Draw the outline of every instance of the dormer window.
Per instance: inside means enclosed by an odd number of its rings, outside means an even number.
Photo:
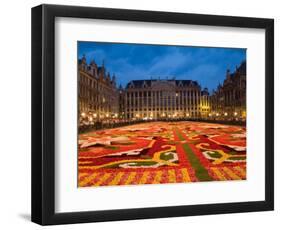
[[[144,81],[143,86],[143,88],[147,88],[147,84],[146,81]]]

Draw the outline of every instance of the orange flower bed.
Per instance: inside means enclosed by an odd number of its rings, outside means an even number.
[[[208,123],[184,121],[182,122],[153,122],[134,125],[117,128],[91,132],[79,135],[78,160],[78,187],[114,185],[177,183],[191,182],[231,180],[246,180],[246,127],[234,126]]]

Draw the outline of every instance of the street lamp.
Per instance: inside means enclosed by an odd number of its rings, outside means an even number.
[[[226,112],[223,114],[226,116],[229,114]]]

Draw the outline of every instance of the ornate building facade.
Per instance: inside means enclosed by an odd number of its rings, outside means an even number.
[[[200,102],[204,102],[204,111],[207,107],[207,102],[208,100],[206,95],[203,96],[203,101],[201,99],[202,94],[200,85],[196,81],[186,80],[161,80],[152,79],[150,80],[134,80],[129,82],[123,92],[124,94],[124,108],[125,118],[131,120],[137,120],[142,119],[146,120],[151,119],[161,119],[196,118],[201,117],[201,113],[202,109]]]
[[[216,90],[210,95],[206,87],[202,90],[197,81],[168,79],[133,80],[128,83],[124,89],[120,84],[119,88],[116,87],[116,77],[109,74],[104,65],[99,66],[93,61],[88,65],[84,56],[78,63],[78,91],[79,113],[79,122],[94,123],[98,121],[105,123],[140,120],[177,119],[215,119],[222,120],[235,118],[241,120],[246,119],[246,62],[243,62],[233,73],[227,72],[223,84],[218,86]]]
[[[208,118],[211,110],[210,96],[207,88],[204,88],[201,92],[200,109],[200,117],[203,118]]]
[[[79,116],[79,120],[85,120],[91,122],[102,120],[109,120],[118,117],[119,110],[118,95],[118,91],[116,85],[116,79],[114,75],[111,77],[104,66],[105,65],[99,66],[93,61],[88,65],[84,56],[83,58],[79,60],[78,67],[78,88]]]
[[[243,61],[240,66],[236,68],[236,70],[232,73],[227,69],[226,77],[222,85],[220,83],[217,89],[213,93],[211,97],[211,110],[213,112],[209,115],[220,119],[235,118],[241,120],[246,120],[246,61]]]

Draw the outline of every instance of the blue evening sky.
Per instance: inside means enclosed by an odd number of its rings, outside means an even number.
[[[151,79],[164,79],[168,78],[170,79],[174,77],[178,80],[182,79],[195,80],[203,87],[207,87],[210,91],[216,88],[218,84],[223,82],[228,68],[232,73],[237,65],[238,67],[242,61],[246,59],[246,49],[230,48],[189,47],[187,46],[171,46],[157,45],[135,44],[108,43],[98,42],[78,42],[78,58],[82,58],[85,54],[88,64],[92,59],[100,66],[104,61],[106,69],[111,75],[115,74],[118,86],[120,84],[124,87],[130,80]]]

